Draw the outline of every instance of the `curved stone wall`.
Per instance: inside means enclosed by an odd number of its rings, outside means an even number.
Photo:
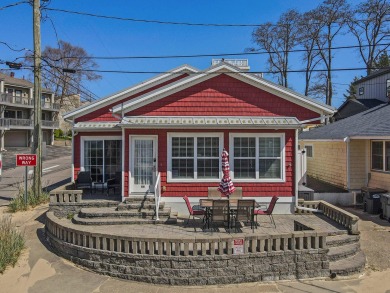
[[[55,250],[62,256],[82,266],[99,273],[130,280],[162,284],[179,285],[208,285],[307,278],[329,276],[329,264],[326,245],[326,235],[314,231],[280,234],[248,236],[244,239],[244,254],[233,255],[233,240],[238,235],[228,235],[224,238],[216,237],[198,236],[191,239],[157,239],[152,236],[143,238],[132,238],[81,232],[58,222],[53,214],[49,212],[47,216],[46,231],[48,239]]]

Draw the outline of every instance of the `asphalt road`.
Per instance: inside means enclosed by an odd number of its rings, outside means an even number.
[[[57,187],[70,182],[71,170],[71,162],[70,147],[58,147],[54,146],[50,147],[50,151],[43,161],[43,167],[42,186],[49,191]],[[19,148],[14,150],[6,152],[6,156],[3,155],[3,161],[5,165],[2,174],[0,181],[0,206],[8,205],[9,201],[13,198],[17,196],[21,189],[24,189],[25,175],[25,167],[14,167],[15,161],[15,154],[20,152],[25,154],[27,150],[26,148]],[[29,167],[29,179],[32,179],[32,173],[33,167]],[[31,180],[28,181],[28,186],[31,186]]]

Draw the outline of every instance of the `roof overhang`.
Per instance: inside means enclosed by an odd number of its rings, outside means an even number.
[[[122,105],[118,105],[112,108],[113,113],[128,112],[134,110],[168,96],[214,77],[221,74],[225,74],[249,84],[253,86],[271,93],[320,114],[333,114],[337,110],[334,108],[329,106],[304,97],[288,89],[285,89],[262,78],[257,77],[252,74],[243,72],[230,65],[224,63],[222,64],[202,72],[199,72],[195,75],[183,79],[159,89],[146,94],[142,95],[127,102]]]
[[[188,65],[184,65],[163,74],[161,74],[150,79],[105,97],[94,102],[78,108],[65,114],[63,119],[74,119],[78,117],[82,116],[97,110],[103,107],[108,106],[127,97],[131,96],[153,87],[159,84],[170,80],[176,77],[180,74],[191,73],[198,72],[199,70],[195,68]]]
[[[139,116],[137,117],[124,117],[119,126],[126,128],[203,128],[254,128],[261,129],[265,128],[276,129],[295,129],[301,127],[300,121],[294,117],[234,117],[212,116]]]
[[[79,122],[74,125],[73,128],[76,131],[119,131],[122,129],[117,125],[119,125],[120,121],[115,121],[117,122]]]

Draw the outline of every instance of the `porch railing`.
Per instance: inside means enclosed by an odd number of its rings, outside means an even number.
[[[50,127],[59,128],[59,123],[58,121],[54,121],[42,120],[42,126],[45,127]]]
[[[161,179],[160,172],[159,172],[157,177],[155,186],[154,190],[155,198],[155,208],[156,220],[159,220],[159,208],[161,196]]]
[[[16,96],[10,93],[1,93],[0,96],[0,102],[5,103],[21,105],[29,106],[33,106],[33,100],[26,97]]]
[[[0,124],[2,125],[6,125],[7,127],[11,126],[24,127],[31,127],[33,126],[33,122],[31,119],[27,119],[9,118],[0,118]]]

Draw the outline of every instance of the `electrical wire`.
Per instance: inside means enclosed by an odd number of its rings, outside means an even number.
[[[0,6],[0,10],[4,10],[8,8],[14,7],[22,4],[29,4],[29,2],[27,1],[21,1],[19,2],[18,2],[11,4],[1,7]]]
[[[149,23],[167,25],[173,25],[194,26],[217,27],[258,27],[262,24],[231,24],[209,23],[201,23],[181,22],[169,21],[153,20],[143,19],[131,18],[115,16],[104,15],[78,11],[69,10],[56,8],[50,8],[46,7],[45,10],[65,13],[93,17],[97,18],[110,19],[122,21],[138,22],[145,23]],[[338,22],[332,22],[332,24],[340,24],[344,22],[336,21]],[[353,20],[356,21],[369,21],[369,18],[364,20]],[[273,24],[275,26],[282,24]],[[286,26],[290,26],[287,23]]]

